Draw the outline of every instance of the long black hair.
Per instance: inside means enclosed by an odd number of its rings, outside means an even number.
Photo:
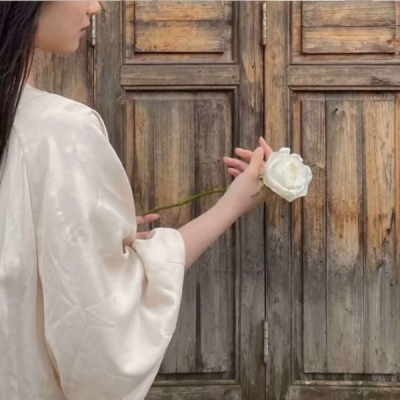
[[[42,2],[36,1],[0,1],[0,163],[5,157],[7,145],[11,132],[23,87],[29,75],[33,57],[34,43]]]

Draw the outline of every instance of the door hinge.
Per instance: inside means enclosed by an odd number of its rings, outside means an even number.
[[[97,15],[93,15],[91,16],[90,35],[90,42],[91,46],[95,47],[97,43]]]
[[[268,361],[269,345],[269,330],[268,321],[266,320],[264,320],[263,329],[263,339],[264,343],[263,350],[264,358],[264,362],[266,365]]]
[[[263,46],[266,46],[267,42],[267,3],[265,0],[262,5],[262,42]]]

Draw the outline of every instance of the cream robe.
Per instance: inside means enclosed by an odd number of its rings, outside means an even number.
[[[132,191],[123,167],[108,141],[105,127],[99,115],[89,107],[65,98],[25,86],[11,135],[0,190],[0,400],[137,400],[144,399],[156,374],[175,328],[181,299],[185,257],[184,243],[179,232],[172,229],[155,229],[148,240],[135,240],[137,228]]]

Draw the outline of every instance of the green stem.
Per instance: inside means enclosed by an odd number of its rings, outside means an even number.
[[[178,203],[172,204],[172,205],[157,207],[152,209],[146,212],[144,215],[147,215],[152,213],[156,213],[160,211],[178,207],[186,204],[190,202],[198,199],[205,196],[216,193],[223,193],[228,189],[224,188],[219,188],[215,189],[214,189],[195,195],[190,197]]]

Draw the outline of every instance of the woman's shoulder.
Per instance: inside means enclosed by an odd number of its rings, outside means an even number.
[[[59,95],[39,90],[30,86],[25,86],[20,101],[14,123],[14,128],[21,141],[34,139],[36,141],[44,140],[55,137],[64,140],[71,136],[79,135],[83,132],[89,134],[93,131],[107,136],[106,129],[102,120],[98,113],[94,110],[86,105]]]

